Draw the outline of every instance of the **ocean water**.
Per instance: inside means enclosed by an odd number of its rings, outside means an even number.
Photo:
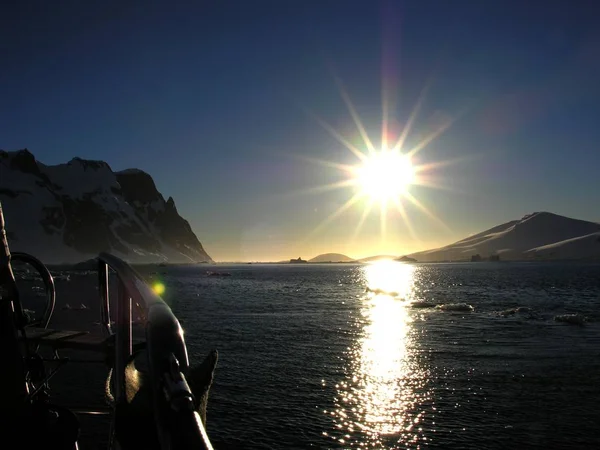
[[[206,277],[206,266],[168,267],[153,276],[167,286],[163,296],[182,321],[192,361],[199,362],[210,349],[219,350],[219,360],[208,406],[208,432],[216,449],[398,448],[492,449],[511,448],[600,448],[600,264],[471,263],[411,265],[392,262],[368,265],[252,265],[209,267],[232,274],[228,277]],[[568,314],[578,314],[585,322],[571,323],[554,320]]]

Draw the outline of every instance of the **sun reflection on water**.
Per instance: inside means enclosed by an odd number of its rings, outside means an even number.
[[[360,329],[353,345],[349,350],[350,361],[345,380],[337,385],[336,409],[333,413],[337,434],[343,431],[343,437],[336,437],[341,444],[352,447],[376,447],[393,448],[397,445],[415,444],[425,439],[421,432],[422,411],[419,407],[428,397],[426,372],[419,364],[415,355],[415,332],[404,299],[411,299],[415,274],[415,266],[391,262],[380,262],[362,267],[368,294],[364,298],[358,325]]]

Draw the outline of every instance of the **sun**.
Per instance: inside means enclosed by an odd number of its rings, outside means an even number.
[[[338,171],[338,180],[292,192],[296,194],[321,194],[331,190],[346,189],[351,191],[348,199],[336,209],[321,220],[304,239],[308,242],[328,225],[354,207],[362,208],[362,212],[352,233],[351,242],[358,236],[371,213],[379,214],[382,243],[386,240],[387,220],[394,221],[399,217],[413,239],[419,240],[410,216],[418,210],[446,232],[451,232],[450,228],[418,198],[424,188],[454,190],[452,186],[445,186],[436,176],[436,171],[441,168],[464,160],[476,155],[467,155],[447,160],[430,161],[419,156],[422,151],[439,138],[461,117],[468,111],[468,106],[455,114],[435,112],[434,119],[419,127],[419,139],[411,134],[430,84],[425,84],[410,115],[402,121],[398,120],[391,106],[395,103],[395,98],[388,98],[388,78],[382,73],[382,106],[381,139],[375,146],[340,78],[330,65],[333,80],[357,130],[350,136],[345,136],[326,121],[301,105],[302,110],[359,160],[352,162],[331,161],[304,155],[292,155],[302,160]]]
[[[409,156],[401,154],[399,151],[384,149],[374,152],[369,156],[359,165],[353,168],[354,180],[361,194],[369,198],[370,200],[384,204],[394,199],[402,197],[406,194],[409,187],[415,180],[415,170]]]

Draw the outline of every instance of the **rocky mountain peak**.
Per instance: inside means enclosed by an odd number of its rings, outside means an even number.
[[[164,200],[150,175],[135,168],[114,173],[106,162],[74,158],[66,164],[46,165],[36,160],[32,153],[25,149],[12,152],[0,151],[0,197],[11,238],[11,249],[30,253],[48,263],[76,262],[95,257],[99,252],[109,251],[131,262],[190,262],[211,261],[188,222],[178,214],[173,199]]]

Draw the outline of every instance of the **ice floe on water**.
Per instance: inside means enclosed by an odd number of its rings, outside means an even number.
[[[436,308],[442,311],[457,312],[469,312],[474,311],[474,307],[472,305],[462,302],[464,303],[449,303],[437,305]]]
[[[470,312],[474,311],[474,307],[472,305],[465,303],[449,303],[441,304],[429,301],[414,301],[409,304],[410,308],[421,309],[434,309],[442,311],[451,312]]]
[[[588,318],[581,314],[576,313],[572,314],[562,314],[554,316],[554,321],[576,325],[583,325],[587,322],[589,322]]]
[[[411,303],[410,302],[410,307],[419,309],[432,308],[436,308],[438,303],[434,303],[426,301],[415,301]]]
[[[575,325],[583,325],[586,323],[594,321],[593,319],[580,313],[572,313],[558,314],[554,315],[548,312],[544,313],[537,312],[528,307],[516,307],[494,313],[498,316],[505,318],[515,318],[541,320],[551,320],[558,322]]]
[[[498,312],[497,314],[502,317],[516,317],[535,318],[536,316],[534,312],[531,308],[527,307],[515,307]]]

